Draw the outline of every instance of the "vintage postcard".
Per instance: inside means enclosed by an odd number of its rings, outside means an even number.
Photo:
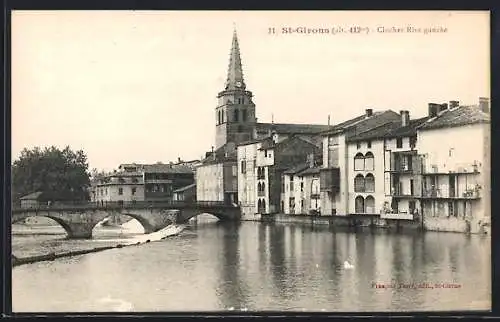
[[[12,312],[264,312],[390,312],[491,311],[490,136],[490,13],[484,11],[88,11],[12,11]]]

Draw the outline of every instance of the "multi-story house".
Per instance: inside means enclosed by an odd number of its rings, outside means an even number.
[[[94,178],[92,182],[92,190],[91,200],[95,202],[109,202],[140,201],[145,200],[144,185],[144,177],[142,169],[143,165],[137,164],[121,164],[118,169],[108,174],[98,178]]]
[[[158,163],[153,165],[141,164],[122,164],[113,172],[98,178],[94,178],[92,182],[92,190],[91,200],[95,202],[126,202],[149,201],[169,201],[173,200],[173,192],[174,190],[188,185],[194,183],[194,175],[192,169],[183,165],[165,164]]]
[[[173,201],[173,194],[174,190],[187,186],[194,183],[194,172],[190,167],[182,165],[167,164],[157,163],[158,164],[145,165],[143,166],[144,200],[149,201]]]
[[[291,136],[279,142],[273,137],[246,143],[241,143],[238,147],[238,163],[239,167],[238,176],[238,194],[240,198],[240,205],[245,216],[250,217],[256,214],[271,214],[281,211],[281,195],[283,183],[283,173],[291,167],[304,162],[309,154],[319,154],[321,150],[320,147],[297,136]]]
[[[412,220],[417,218],[420,212],[421,180],[421,158],[418,152],[417,128],[429,119],[428,116],[416,119],[410,119],[410,115],[408,111],[401,111],[401,115],[402,119],[401,126],[384,136],[385,143],[384,146],[384,190],[387,197],[381,212],[381,218],[390,219],[405,219]]]
[[[317,164],[321,162],[317,157],[322,157],[320,153],[318,156],[309,155],[307,161],[289,169],[283,172],[283,176],[281,196],[281,211],[286,214],[307,214],[309,215],[320,214],[321,209],[320,204],[320,165]]]
[[[196,168],[196,199],[199,201],[208,201],[223,202],[227,204],[238,204],[237,171],[237,159],[234,146],[234,143],[228,143],[215,151],[207,153],[207,157],[203,160],[201,165]]]
[[[439,230],[476,233],[482,231],[484,225],[490,223],[490,128],[489,101],[485,98],[481,98],[478,106],[459,106],[458,101],[451,101],[449,108],[434,104],[429,104],[429,119],[418,128],[419,153],[423,156],[421,205],[424,227],[429,230]]]
[[[365,114],[334,126],[332,129],[323,133],[323,165],[320,172],[321,215],[373,214],[379,213],[384,197],[384,145],[383,140],[376,141],[373,134],[374,130],[382,130],[383,133],[400,125],[401,116],[393,111],[389,110],[374,113],[372,109],[367,109]]]

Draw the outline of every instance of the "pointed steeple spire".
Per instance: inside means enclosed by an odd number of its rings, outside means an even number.
[[[240,53],[239,45],[235,26],[234,28],[229,62],[228,73],[225,88],[227,90],[245,89],[246,86],[244,82],[243,75]]]

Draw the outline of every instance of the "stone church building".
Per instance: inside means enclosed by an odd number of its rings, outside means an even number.
[[[247,88],[244,78],[237,34],[234,30],[226,82],[224,88],[217,96],[218,101],[215,110],[216,129],[215,150],[206,153],[206,157],[196,171],[197,201],[224,201],[228,203],[238,203],[238,181],[237,146],[253,141],[259,141],[271,137],[278,142],[282,141],[291,136],[296,136],[313,143],[320,147],[322,143],[317,134],[331,128],[327,125],[268,123],[257,123],[256,106],[252,100],[253,94]]]

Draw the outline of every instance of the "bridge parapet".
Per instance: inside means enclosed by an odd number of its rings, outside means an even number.
[[[202,201],[200,202],[166,201],[140,201],[114,202],[107,201],[109,202],[77,203],[56,203],[49,205],[39,205],[26,208],[16,207],[11,210],[15,213],[24,212],[36,212],[42,210],[50,210],[73,211],[96,210],[110,210],[133,209],[173,209],[196,208],[239,209],[239,206],[229,205],[223,202]]]
[[[35,216],[47,217],[52,219],[59,223],[67,232],[69,238],[91,238],[93,228],[99,222],[113,214],[117,214],[126,215],[138,220],[144,228],[146,233],[150,233],[156,231],[165,227],[172,222],[185,222],[195,216],[205,213],[209,213],[217,217],[221,220],[239,220],[241,215],[240,206],[228,205],[222,202],[198,202],[194,203],[182,202],[129,202],[125,203],[113,202],[106,203],[81,203],[42,205],[31,208],[17,208],[12,210],[12,223],[17,222],[28,217]]]

